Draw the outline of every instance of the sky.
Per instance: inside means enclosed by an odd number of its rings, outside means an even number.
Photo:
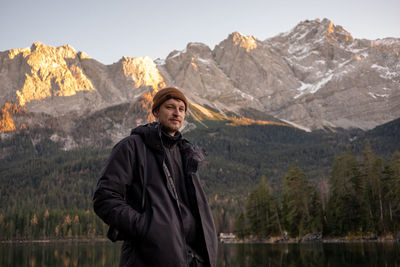
[[[53,46],[70,45],[77,51],[83,51],[93,58],[104,64],[111,64],[118,61],[121,57],[140,57],[147,56],[152,59],[165,58],[174,50],[183,50],[189,42],[202,42],[212,49],[231,33],[237,31],[246,35],[252,35],[258,39],[263,40],[293,29],[300,21],[328,18],[336,25],[340,25],[356,38],[375,39],[389,37],[400,38],[400,0],[258,0],[106,0],[0,0],[0,51],[29,47],[36,41]]]

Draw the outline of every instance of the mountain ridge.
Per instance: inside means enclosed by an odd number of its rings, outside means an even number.
[[[77,123],[70,123],[65,120],[78,121],[114,106],[124,105],[150,108],[151,103],[141,101],[164,86],[176,86],[182,88],[193,106],[204,107],[196,110],[210,114],[210,110],[214,110],[220,119],[232,116],[254,122],[254,117],[246,117],[251,109],[306,131],[329,128],[358,128],[367,130],[400,117],[400,80],[400,38],[386,38],[373,41],[353,38],[344,28],[327,19],[300,22],[293,29],[262,41],[253,36],[247,36],[234,31],[212,49],[201,43],[189,43],[184,51],[173,50],[165,60],[153,61],[146,57],[136,58],[123,57],[113,64],[104,65],[82,52],[77,52],[67,45],[54,48],[36,41],[30,48],[16,49],[0,52],[0,132],[11,134],[16,130],[35,127],[43,127],[50,121],[61,121],[56,125],[69,125],[71,133]],[[146,122],[152,119],[150,111],[141,112],[134,107],[136,113],[124,114],[133,117],[123,123]],[[125,131],[133,125],[111,123],[112,127],[122,127]],[[24,108],[24,112],[20,112],[12,106]]]

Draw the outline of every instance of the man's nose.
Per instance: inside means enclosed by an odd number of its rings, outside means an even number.
[[[181,115],[180,114],[179,108],[175,108],[173,114],[177,116]]]

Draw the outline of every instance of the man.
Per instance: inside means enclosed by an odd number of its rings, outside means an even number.
[[[217,242],[215,228],[211,212],[197,174],[198,164],[204,157],[200,149],[183,139],[179,130],[183,124],[187,110],[188,102],[182,92],[175,88],[166,88],[159,91],[153,98],[152,112],[157,121],[134,129],[129,137],[125,138],[115,146],[98,182],[93,199],[95,212],[102,220],[110,226],[108,236],[112,241],[124,240],[121,253],[120,266],[173,267],[216,266]]]

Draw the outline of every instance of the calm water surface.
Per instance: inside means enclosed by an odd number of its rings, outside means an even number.
[[[393,242],[385,243],[361,243],[299,244],[220,244],[218,255],[218,266],[222,267],[227,266],[251,267],[268,266],[390,266],[400,266],[400,243]],[[110,242],[51,242],[49,243],[0,243],[0,266],[97,266],[118,266],[121,243],[114,244]]]

